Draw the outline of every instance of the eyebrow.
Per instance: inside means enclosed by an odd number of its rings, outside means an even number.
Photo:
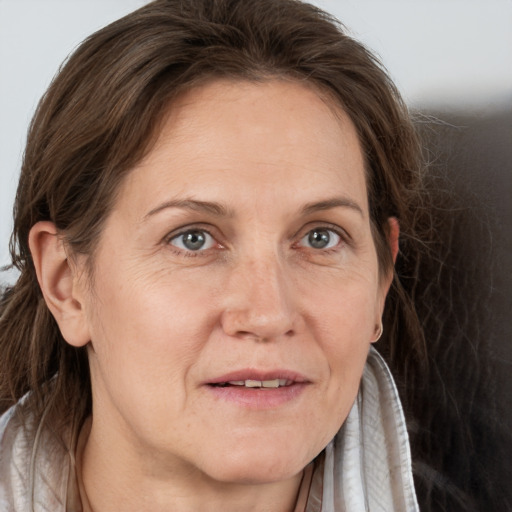
[[[234,213],[230,210],[221,204],[216,202],[204,201],[189,199],[178,199],[166,201],[159,205],[146,214],[143,220],[147,220],[150,217],[168,208],[176,208],[196,211],[213,215],[217,217],[233,217]],[[320,211],[327,210],[339,207],[348,208],[353,210],[364,216],[362,208],[354,201],[348,198],[340,197],[336,197],[330,199],[306,204],[302,209],[302,215],[308,215]]]
[[[163,210],[170,208],[176,208],[196,211],[213,215],[217,217],[226,217],[234,215],[228,209],[219,203],[214,202],[186,199],[176,199],[167,201],[159,205],[153,209],[144,216],[144,221]]]
[[[327,210],[339,207],[348,208],[358,212],[361,216],[365,216],[364,215],[363,209],[354,201],[348,198],[342,197],[335,197],[325,200],[306,204],[302,209],[302,213],[306,215],[320,211]]]

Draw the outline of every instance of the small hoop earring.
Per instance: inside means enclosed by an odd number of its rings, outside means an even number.
[[[376,336],[374,340],[372,340],[372,343],[374,343],[378,341],[381,337],[383,333],[383,326],[382,319],[379,324]]]

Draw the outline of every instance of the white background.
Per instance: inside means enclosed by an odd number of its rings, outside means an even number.
[[[480,113],[512,107],[512,0],[316,0],[317,4],[336,15],[350,30],[352,34],[377,52],[397,83],[407,102],[414,107],[455,109]],[[11,212],[27,127],[38,100],[62,61],[82,39],[97,29],[143,4],[146,0],[0,0],[0,265],[9,263],[7,247],[11,224]]]

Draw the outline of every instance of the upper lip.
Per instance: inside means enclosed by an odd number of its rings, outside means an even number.
[[[206,384],[218,384],[233,381],[243,381],[247,380],[264,381],[269,381],[279,379],[287,380],[296,383],[306,383],[310,381],[301,374],[294,371],[283,369],[268,370],[248,369],[242,369],[233,371],[207,381]]]

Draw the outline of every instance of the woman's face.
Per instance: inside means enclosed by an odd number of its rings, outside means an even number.
[[[95,432],[129,457],[137,457],[155,472],[197,471],[219,482],[248,482],[278,481],[296,474],[324,448],[344,422],[356,395],[367,353],[381,315],[387,286],[386,279],[379,279],[377,257],[370,229],[363,158],[355,129],[348,117],[311,89],[294,82],[271,81],[263,84],[218,82],[190,91],[174,103],[156,145],[125,181],[98,245],[92,284],[77,284],[91,341],[89,351],[94,401],[92,436]]]

